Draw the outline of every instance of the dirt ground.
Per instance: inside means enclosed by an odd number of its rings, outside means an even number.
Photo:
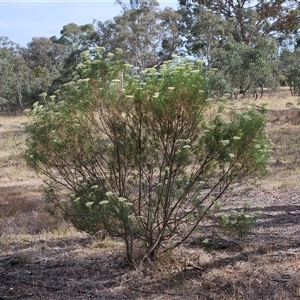
[[[146,299],[299,299],[300,295],[300,188],[291,190],[287,188],[275,190],[260,186],[248,191],[240,190],[230,201],[230,207],[235,202],[239,207],[242,193],[243,201],[252,200],[252,209],[262,211],[253,231],[244,239],[224,240],[211,249],[203,249],[202,243],[197,243],[197,238],[191,239],[188,244],[173,253],[163,257],[155,264],[145,263],[134,270],[130,270],[123,259],[123,249],[118,241],[99,241],[74,231],[64,236],[46,233],[30,235],[2,236],[1,249],[5,254],[0,256],[0,299]]]
[[[265,178],[254,181],[245,182],[241,185],[234,185],[228,193],[221,211],[225,212],[242,207],[246,202],[250,204],[252,212],[259,212],[258,220],[249,234],[244,238],[226,238],[213,241],[209,247],[204,248],[198,236],[194,236],[182,247],[162,256],[155,263],[145,262],[132,271],[123,259],[123,246],[119,240],[107,240],[101,241],[79,232],[62,222],[50,218],[42,209],[40,181],[27,173],[25,180],[18,177],[24,170],[20,168],[15,177],[12,176],[12,169],[1,159],[0,191],[0,299],[47,299],[51,300],[76,299],[214,299],[300,299],[300,130],[300,126],[277,122],[268,125],[267,131],[274,143],[274,154],[269,166],[269,172]],[[210,235],[211,227],[202,227],[202,234]]]

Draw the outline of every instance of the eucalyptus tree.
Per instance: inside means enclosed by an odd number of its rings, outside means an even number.
[[[201,10],[205,10],[220,16],[225,21],[231,25],[231,34],[235,41],[249,44],[256,40],[258,36],[275,36],[281,40],[285,39],[299,29],[300,20],[299,13],[299,2],[296,0],[280,0],[282,1],[272,0],[268,1],[262,0],[199,0],[195,1],[187,0],[180,1],[181,6],[187,9],[197,7]],[[198,18],[195,14],[194,18]]]
[[[193,56],[197,56],[207,62],[208,68],[210,68],[211,62],[212,50],[224,44],[228,39],[228,34],[226,31],[226,25],[220,16],[207,10],[201,9],[201,7],[193,5],[191,3],[186,6],[179,9],[179,12],[182,17],[179,23],[180,32],[184,39],[181,51]]]
[[[232,92],[236,89],[241,90],[245,96],[246,91],[259,89],[259,93],[262,95],[265,87],[276,87],[280,80],[278,55],[280,47],[297,36],[299,25],[299,3],[295,1],[241,1],[229,0],[214,1],[200,0],[196,1],[184,0],[180,2],[179,12],[182,17],[180,24],[181,34],[189,54],[204,59],[208,68],[219,68],[218,76],[214,83],[214,89]]]
[[[255,97],[262,96],[266,87],[275,89],[279,85],[281,77],[279,67],[279,58],[277,44],[275,39],[271,37],[262,37],[254,46],[250,47],[244,43],[232,42],[226,44],[226,47],[212,50],[213,54],[212,65],[223,73],[227,79],[229,88],[226,92],[234,92],[237,97],[237,93],[242,93],[244,97],[247,92],[251,91]]]
[[[99,40],[99,37],[93,25],[94,24],[90,24],[78,25],[74,23],[70,23],[65,25],[61,31],[59,37],[54,36],[49,39],[58,47],[62,47],[64,55],[64,59],[60,71],[60,75],[53,81],[51,89],[52,92],[62,85],[64,83],[70,80],[72,76],[71,75],[74,69],[81,59],[79,54],[83,51],[96,46]]]
[[[286,83],[290,88],[291,94],[296,96],[300,96],[300,71],[299,67],[300,63],[300,48],[296,48],[294,51],[291,49],[286,48],[281,54],[281,66],[282,72],[285,78]]]
[[[173,9],[169,8],[159,9],[159,3],[155,0],[140,0],[138,8],[131,10],[123,4],[123,13],[112,20],[97,23],[97,30],[100,40],[99,45],[105,47],[106,54],[110,52],[114,52],[117,47],[123,50],[123,59],[129,64],[142,70],[148,67],[151,67],[171,58],[171,55],[176,52],[181,42],[179,38],[178,26],[179,16]]]
[[[25,101],[29,99],[25,97],[31,93],[32,90],[34,78],[32,70],[28,67],[24,59],[20,53],[20,49],[19,45],[11,41],[6,37],[0,37],[0,106],[9,106],[18,107],[23,109]]]
[[[54,79],[60,76],[64,60],[65,60],[67,56],[65,46],[58,43],[54,43],[51,39],[44,37],[35,37],[28,43],[27,48],[22,48],[21,53],[27,64],[34,73],[36,81],[39,81],[39,86],[36,91],[36,95],[48,89]]]
[[[67,46],[67,52],[70,53],[75,50],[79,50],[83,51],[91,47],[95,46],[99,38],[97,33],[94,28],[93,24],[78,25],[74,23],[70,23],[62,27],[63,28],[60,33],[60,37],[50,37],[53,42]]]

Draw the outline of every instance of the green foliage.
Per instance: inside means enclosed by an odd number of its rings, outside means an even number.
[[[201,62],[193,62],[177,57],[164,63],[160,69],[147,69],[142,72],[144,80],[131,75],[132,67],[118,58],[123,56],[121,50],[103,59],[103,49],[98,48],[81,53],[82,63],[78,65],[72,81],[66,84],[52,96],[41,94],[43,104],[36,103],[31,111],[27,111],[32,121],[27,125],[28,137],[25,157],[29,165],[47,178],[47,198],[54,208],[60,209],[77,228],[94,234],[98,231],[104,231],[125,241],[127,257],[130,264],[134,264],[136,251],[139,246],[149,258],[155,259],[159,252],[179,246],[199,227],[203,218],[217,200],[221,198],[230,184],[242,179],[247,175],[264,170],[270,154],[267,136],[263,133],[266,122],[265,114],[248,107],[238,112],[223,99],[207,99],[207,80]]]
[[[54,36],[50,38],[51,41],[55,47],[59,49],[63,49],[63,56],[58,57],[64,60],[56,65],[58,67],[60,72],[52,81],[52,83],[48,90],[49,92],[53,93],[55,90],[60,89],[63,84],[72,80],[72,74],[74,71],[76,66],[80,63],[81,59],[80,52],[90,49],[94,47],[98,44],[99,38],[98,34],[92,24],[78,25],[74,23],[70,23],[65,25],[61,31],[59,37]]]
[[[181,16],[179,23],[180,32],[185,38],[184,45],[189,55],[193,55],[206,61],[209,69],[211,65],[212,50],[216,48],[221,47],[227,38],[228,34],[226,26],[223,19],[221,18],[219,14],[215,14],[207,10],[199,8],[198,3],[190,2],[181,6],[178,12]]]
[[[228,81],[231,93],[235,90],[241,91],[245,95],[248,91],[255,92],[257,97],[259,93],[262,97],[266,87],[272,89],[276,88],[280,80],[278,64],[279,61],[277,51],[278,53],[277,44],[273,38],[262,38],[257,40],[255,44],[250,46],[246,44],[234,42],[226,45],[226,47],[213,50],[213,57],[211,65],[216,68],[221,69],[224,75],[223,79]]]
[[[133,66],[142,70],[146,69],[170,59],[172,54],[176,51],[181,42],[179,36],[179,32],[177,24],[180,17],[172,8],[159,9],[159,3],[155,0],[140,0],[137,9],[132,10],[125,7],[122,15],[117,16],[112,20],[97,23],[97,30],[100,40],[99,45],[105,47],[105,53],[114,52],[116,48],[122,48],[124,51],[122,55],[123,59]]]
[[[181,51],[187,51],[189,55],[198,57],[205,60],[208,69],[215,68],[221,71],[212,86],[214,92],[220,93],[224,91],[236,95],[242,93],[244,97],[248,91],[256,97],[263,95],[265,89],[275,89],[282,78],[278,68],[282,66],[278,56],[284,44],[288,44],[290,49],[292,44],[296,42],[299,31],[298,21],[299,11],[299,1],[225,1],[221,0],[215,1],[198,0],[198,1],[185,0],[180,2],[180,8],[177,12],[181,15],[180,24],[180,32],[183,37],[184,47]],[[293,64],[293,68],[297,68],[297,64]]]
[[[23,96],[30,93],[31,89],[31,80],[33,75],[31,71],[26,64],[23,58],[19,52],[18,45],[14,43],[5,37],[0,37],[0,109],[3,106],[14,106],[23,109],[24,103],[27,99]]]
[[[243,208],[240,210],[234,210],[229,213],[231,214],[222,214],[218,216],[217,220],[220,227],[223,233],[232,237],[245,237],[253,227],[259,216],[259,213],[251,214],[251,212],[250,208],[248,204],[245,204]]]
[[[297,33],[299,26],[299,22],[298,18],[299,14],[299,1],[295,0],[269,1],[261,0],[255,1],[251,0],[247,1],[208,0],[200,0],[196,1],[186,0],[180,1],[183,20],[181,22],[196,25],[202,22],[197,20],[204,18],[207,13],[218,16],[222,23],[222,27],[227,30],[225,35],[221,36],[220,42],[229,40],[250,45],[254,43],[261,37],[276,36],[278,42],[282,42],[287,39],[290,39],[293,34]],[[194,35],[193,25],[189,34]],[[214,38],[218,37],[218,34],[213,34]],[[189,20],[194,19],[198,21]]]
[[[35,95],[35,99],[32,103],[38,100],[38,95],[43,91],[47,90],[50,85],[54,79],[60,76],[61,68],[64,61],[67,55],[66,46],[53,42],[51,39],[43,37],[38,38],[34,38],[27,44],[27,48],[22,48],[21,52],[23,57],[27,64],[34,74],[34,79],[36,83]]]
[[[282,69],[283,75],[285,76],[286,82],[287,84],[290,88],[292,95],[299,96],[300,96],[300,72],[299,68],[300,58],[300,49],[296,49],[295,51],[291,51],[287,49],[286,49],[281,53]]]

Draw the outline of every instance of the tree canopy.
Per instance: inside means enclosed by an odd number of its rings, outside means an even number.
[[[99,45],[104,47],[106,52],[114,52],[117,47],[123,49],[123,57],[126,62],[142,70],[161,63],[166,60],[170,59],[171,55],[176,52],[180,44],[179,33],[177,24],[180,16],[172,9],[168,8],[161,10],[159,8],[158,2],[151,0],[141,0],[137,9],[134,10],[124,9],[123,15],[117,16],[113,20],[97,23],[97,29],[100,40]]]
[[[0,106],[14,106],[23,109],[24,103],[24,99],[26,95],[30,94],[31,88],[31,81],[34,77],[32,70],[28,67],[23,57],[20,53],[19,46],[11,41],[6,37],[0,37]]]

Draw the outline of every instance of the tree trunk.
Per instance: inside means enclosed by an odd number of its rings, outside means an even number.
[[[21,109],[23,112],[23,103],[22,98],[21,87],[19,83],[17,85],[17,89],[18,101]]]
[[[133,268],[135,264],[134,261],[133,247],[134,241],[134,237],[130,234],[125,237],[126,251],[126,256],[128,264]]]

